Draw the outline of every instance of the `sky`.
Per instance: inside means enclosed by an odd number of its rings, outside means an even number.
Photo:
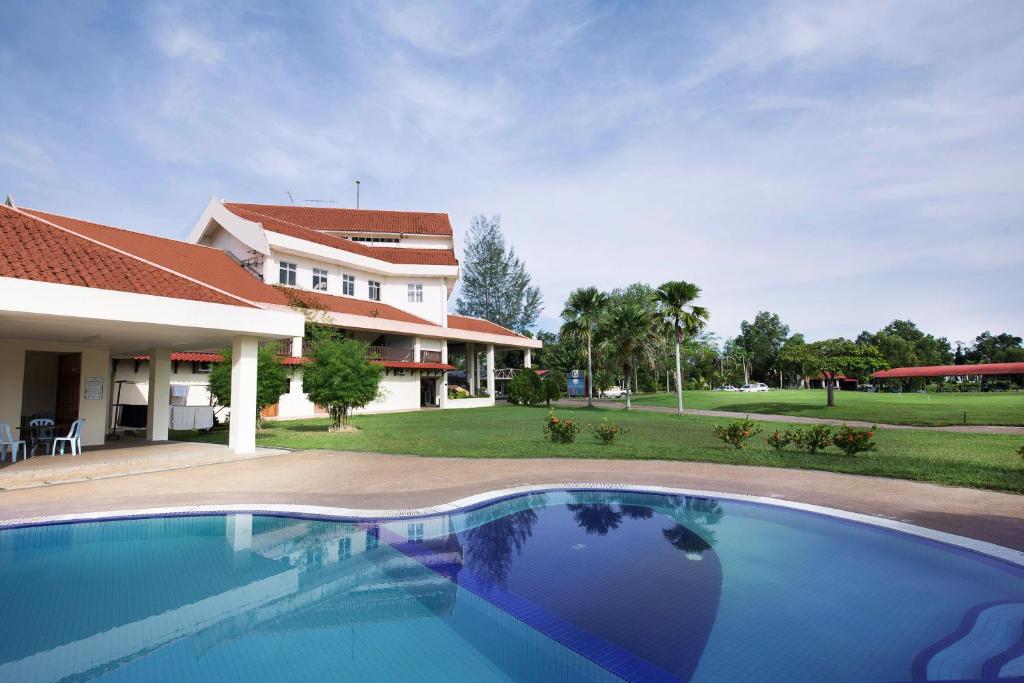
[[[855,335],[901,317],[950,340],[970,340],[983,330],[1024,332],[1024,2],[883,1],[594,3],[590,2],[377,3],[220,1],[215,3],[80,2],[5,2],[0,55],[0,196],[12,194],[17,204],[183,239],[211,197],[266,203],[317,200],[353,207],[355,179],[362,180],[362,208],[448,212],[459,241],[475,213],[499,214],[507,237],[544,293],[541,328],[554,329],[567,292],[584,284],[609,289],[638,281],[690,280],[701,286],[713,333],[731,337],[760,310],[769,310],[810,339]]]

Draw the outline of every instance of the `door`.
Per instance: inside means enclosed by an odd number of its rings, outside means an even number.
[[[71,353],[69,354],[61,354],[58,359],[58,379],[55,416],[57,424],[62,426],[71,423],[79,417],[79,410],[81,375],[81,353]]]
[[[435,405],[435,389],[436,381],[432,379],[421,379],[421,406],[427,407]]]

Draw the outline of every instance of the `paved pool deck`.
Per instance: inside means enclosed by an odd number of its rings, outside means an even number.
[[[437,458],[323,450],[267,453],[233,458],[224,446],[166,443],[138,449],[139,454],[151,457],[145,471],[124,471],[133,449],[126,449],[106,460],[101,452],[95,455],[87,478],[70,468],[61,473],[59,467],[82,467],[89,453],[76,463],[50,465],[47,475],[28,486],[16,487],[13,467],[0,470],[0,513],[0,519],[101,511],[215,504],[293,504],[370,509],[403,509],[433,506],[483,492],[523,485],[591,482],[660,486],[764,496],[882,517],[1024,550],[1024,496],[892,479],[803,470],[669,461],[550,459],[487,459]],[[34,466],[47,471],[46,462]]]

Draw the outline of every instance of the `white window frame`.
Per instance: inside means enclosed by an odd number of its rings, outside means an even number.
[[[381,292],[382,286],[379,281],[368,280],[368,299],[375,301],[381,301]],[[376,289],[376,297],[374,295]]]
[[[345,296],[355,296],[355,276],[347,274],[342,274],[342,294]]]
[[[290,286],[295,286],[297,279],[297,264],[293,262],[279,261],[279,284]]]
[[[312,268],[312,289],[316,291],[328,291],[328,280],[329,274],[328,270],[319,268]]]
[[[416,283],[409,283],[407,287],[408,297],[408,303],[423,303],[423,285]]]

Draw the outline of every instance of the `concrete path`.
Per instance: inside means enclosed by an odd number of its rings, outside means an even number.
[[[305,504],[375,509],[423,507],[444,503],[477,493],[520,485],[583,482],[655,485],[773,497],[885,517],[1024,550],[1024,496],[891,479],[789,469],[663,461],[560,459],[484,459],[438,458],[331,451],[306,451],[154,472],[0,492],[0,519],[80,512],[207,504],[254,503]]]
[[[951,426],[922,426],[875,423],[866,421],[781,415],[698,409],[684,409],[684,414],[690,415],[736,419],[749,418],[756,421],[781,422],[800,424],[824,424],[838,426],[845,424],[857,427],[869,427],[874,425],[880,428],[893,429],[940,431],[966,433],[998,434],[1024,436],[1024,426],[955,425]],[[675,414],[677,409],[670,407],[634,404],[631,410]],[[593,401],[596,407],[625,409],[625,405],[622,401],[598,399]],[[558,404],[576,407],[586,407],[586,399],[561,399]]]

